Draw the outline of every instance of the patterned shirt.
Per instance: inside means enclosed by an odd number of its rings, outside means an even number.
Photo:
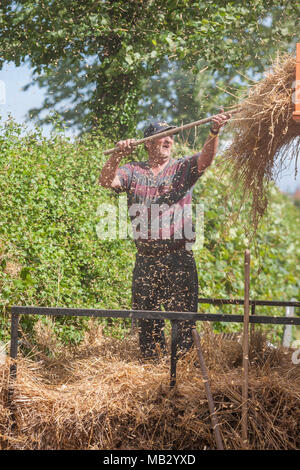
[[[121,185],[121,189],[115,189],[116,192],[126,191],[127,195],[128,210],[132,225],[134,239],[138,249],[157,248],[171,248],[185,244],[188,250],[191,243],[195,242],[195,234],[192,219],[192,193],[194,185],[203,172],[199,172],[197,164],[198,154],[178,159],[171,158],[160,173],[154,175],[148,162],[130,162],[118,168],[117,172]]]

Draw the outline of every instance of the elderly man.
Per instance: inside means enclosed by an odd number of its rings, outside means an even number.
[[[198,281],[196,265],[191,247],[195,239],[192,223],[191,212],[183,209],[191,206],[193,188],[198,179],[212,162],[217,150],[219,130],[231,116],[221,111],[213,120],[208,137],[200,153],[177,159],[172,158],[173,136],[160,137],[159,134],[174,127],[164,122],[153,122],[145,129],[144,137],[158,135],[155,139],[146,142],[145,146],[149,160],[141,162],[132,161],[120,167],[121,159],[131,154],[135,147],[135,140],[131,139],[118,142],[117,149],[104,166],[99,177],[99,185],[117,192],[125,191],[127,195],[129,215],[131,219],[137,251],[132,283],[132,308],[138,310],[160,311],[162,306],[166,311],[197,312],[198,302]],[[139,324],[139,339],[141,351],[145,358],[156,358],[165,351],[164,320],[140,319]],[[192,321],[183,321],[178,323],[177,346],[184,353],[192,346]]]

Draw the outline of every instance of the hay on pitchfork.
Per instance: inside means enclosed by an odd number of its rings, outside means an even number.
[[[294,159],[296,171],[299,152],[300,138],[300,124],[295,122],[292,117],[294,109],[294,101],[293,96],[296,77],[296,58],[286,54],[278,56],[266,74],[264,78],[251,87],[247,95],[240,103],[227,129],[233,131],[233,141],[225,153],[225,159],[233,172],[233,181],[238,183],[243,190],[244,200],[250,197],[252,204],[252,222],[255,229],[267,208],[269,183],[274,180]]]

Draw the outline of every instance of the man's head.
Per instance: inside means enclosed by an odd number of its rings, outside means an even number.
[[[176,127],[171,125],[170,125],[164,121],[154,121],[156,122],[151,122],[149,126],[144,130],[144,137],[147,137],[161,133],[168,130],[173,129]]]
[[[167,130],[175,128],[175,126],[170,125],[163,121],[155,121],[150,124],[144,131],[144,137],[148,137],[153,135],[157,135],[157,138],[150,140],[144,144],[145,148],[148,152],[150,158],[160,160],[162,161],[167,159],[170,157],[174,139],[174,135],[164,136],[166,137],[160,137],[159,134]]]

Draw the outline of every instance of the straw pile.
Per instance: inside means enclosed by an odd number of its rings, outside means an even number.
[[[173,389],[169,389],[169,358],[162,358],[159,364],[143,363],[139,360],[137,338],[132,336],[122,341],[105,337],[99,332],[74,351],[61,351],[51,359],[36,350],[34,359],[18,358],[18,374],[11,411],[7,408],[5,398],[7,387],[7,367],[1,370],[0,441],[2,449],[27,449],[174,450],[216,449],[215,445],[201,373],[194,363],[196,356],[195,351],[179,361],[177,371],[177,386]],[[290,353],[268,347],[263,340],[252,341],[251,358],[251,370],[249,378],[249,437],[251,449],[299,449],[300,440],[298,407],[300,394],[300,381],[299,366],[292,365]],[[235,341],[216,341],[212,334],[205,334],[202,342],[223,439],[226,449],[241,449],[241,369],[242,353],[240,344]],[[11,420],[13,411],[16,421]]]
[[[233,172],[234,182],[240,184],[244,194],[244,200],[249,196],[252,202],[252,223],[256,227],[266,210],[268,202],[268,191],[269,183],[275,180],[282,171],[289,166],[291,161],[295,159],[295,172],[297,167],[297,159],[299,154],[300,134],[300,124],[295,122],[292,117],[295,105],[294,100],[296,73],[296,58],[289,55],[283,55],[277,57],[272,66],[263,79],[250,88],[248,95],[238,104],[238,111],[234,115],[228,127],[234,134],[232,143],[225,153],[225,158]]]

